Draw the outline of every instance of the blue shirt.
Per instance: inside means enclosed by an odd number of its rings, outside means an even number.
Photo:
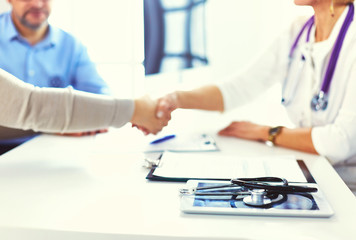
[[[34,46],[30,45],[27,40],[23,38],[17,30],[11,18],[11,12],[0,14],[0,67],[25,82],[41,87],[64,87],[71,86],[75,89],[94,93],[109,94],[109,89],[107,85],[99,75],[94,64],[89,58],[86,47],[71,35],[61,30],[50,25],[48,32],[45,38]]]

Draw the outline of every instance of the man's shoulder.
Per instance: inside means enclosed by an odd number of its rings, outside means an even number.
[[[50,31],[52,31],[53,36],[56,37],[63,39],[66,39],[72,41],[78,41],[78,39],[72,34],[61,28],[55,26],[51,24],[49,25],[50,27]]]

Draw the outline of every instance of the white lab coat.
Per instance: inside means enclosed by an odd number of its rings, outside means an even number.
[[[289,31],[274,42],[270,48],[243,72],[218,85],[223,95],[224,103],[224,109],[228,110],[239,106],[252,100],[275,83],[285,84],[285,91],[282,93],[290,103],[285,106],[290,119],[298,127],[312,127],[312,141],[317,152],[328,159],[351,189],[356,192],[356,74],[356,19],[352,22],[346,35],[339,57],[329,90],[328,99],[328,108],[324,111],[311,111],[310,104],[313,95],[319,92],[327,66],[332,49],[348,11],[347,7],[336,24],[328,40],[314,44],[315,28],[311,31],[309,43],[306,43],[307,30],[304,32],[294,53],[295,57],[291,63],[288,81],[284,82],[288,69],[288,57],[290,49],[297,35],[308,18],[298,19],[291,27]],[[302,53],[305,57],[305,63],[301,57]]]

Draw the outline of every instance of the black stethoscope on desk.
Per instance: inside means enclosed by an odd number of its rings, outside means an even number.
[[[334,46],[328,63],[321,88],[318,93],[314,95],[311,101],[310,106],[313,111],[325,110],[327,108],[328,102],[327,96],[332,79],[338,59],[345,36],[350,25],[353,20],[354,14],[354,5],[350,2],[348,12],[343,24],[341,28]],[[289,77],[289,71],[295,50],[301,37],[306,29],[308,29],[307,34],[306,42],[309,42],[310,33],[314,22],[314,16],[312,16],[304,25],[299,33],[296,38],[290,50],[289,57],[288,73],[286,78],[284,82],[284,89]],[[290,101],[284,96],[282,96],[282,104],[287,105]],[[305,60],[303,55],[302,57],[303,61]],[[283,89],[283,94],[285,92]]]
[[[230,184],[226,184],[203,187],[199,187],[191,189],[180,189],[180,193],[183,195],[208,196],[212,197],[215,196],[231,196],[231,200],[238,200],[242,200],[246,205],[254,207],[264,208],[268,208],[276,204],[284,203],[287,199],[287,194],[297,194],[306,196],[305,193],[317,192],[318,188],[298,185],[290,185],[286,179],[275,177],[261,177],[259,178],[241,178],[231,179]],[[230,203],[235,205],[234,201]]]

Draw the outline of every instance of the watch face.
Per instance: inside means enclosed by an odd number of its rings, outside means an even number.
[[[266,143],[266,144],[270,146],[274,146],[274,142],[276,137],[281,131],[282,127],[281,126],[277,126],[277,127],[270,128],[269,133],[268,139]]]
[[[273,127],[275,128],[271,128],[269,131],[270,136],[271,135],[275,135],[279,133],[280,129],[280,127]]]

